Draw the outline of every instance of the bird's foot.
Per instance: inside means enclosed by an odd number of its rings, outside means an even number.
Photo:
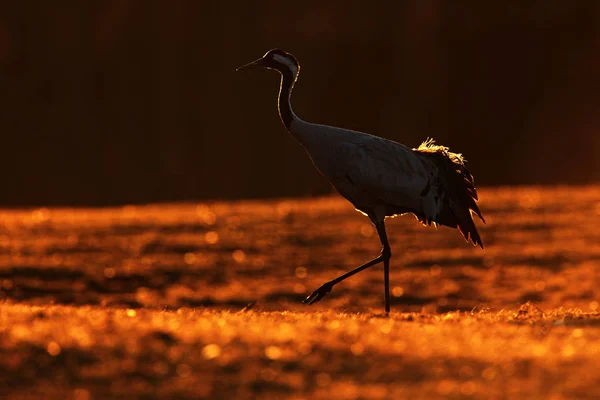
[[[327,294],[332,290],[334,284],[331,282],[327,282],[320,287],[309,295],[309,296],[301,302],[305,304],[311,305],[319,301]]]

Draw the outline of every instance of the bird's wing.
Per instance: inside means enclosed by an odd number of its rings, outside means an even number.
[[[420,193],[427,184],[431,171],[426,170],[426,165],[413,153],[411,149],[398,143],[373,136],[366,135],[358,140],[342,143],[338,146],[331,158],[332,178],[333,182],[340,179],[348,179],[358,191],[366,192],[371,197],[377,198],[380,202],[398,207],[417,211],[420,207]],[[352,194],[340,193],[347,197],[352,197]]]
[[[331,170],[333,174],[330,179],[343,196],[350,200],[358,209],[368,214],[373,212],[373,207],[384,205],[388,216],[391,209],[393,214],[412,212],[423,223],[429,225],[433,222],[459,229],[467,241],[471,239],[475,245],[484,247],[470,214],[471,209],[484,220],[476,204],[477,194],[473,185],[473,179],[462,163],[450,158],[459,156],[444,150],[429,154],[421,148],[416,152],[407,147],[395,142],[371,136],[365,136],[356,141],[342,143],[338,145],[331,158]]]

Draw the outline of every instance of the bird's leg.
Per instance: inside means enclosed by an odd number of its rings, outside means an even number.
[[[384,222],[383,221],[376,224],[376,228],[380,238],[383,247],[382,250],[381,257],[383,257],[384,267],[384,277],[385,299],[385,310],[386,314],[390,312],[390,304],[389,281],[389,263],[391,256],[391,250],[389,245],[385,228]]]
[[[388,283],[386,286],[387,290],[387,305],[386,310],[389,310],[389,259],[391,255],[390,249],[387,243],[387,237],[385,231],[385,227],[383,222],[376,223],[376,225],[383,247],[381,254],[377,257],[370,261],[332,280],[327,282],[309,295],[302,303],[310,305],[319,301],[332,290],[333,286],[352,276],[361,271],[379,263],[387,260],[388,264]]]
[[[342,275],[324,284],[302,301],[302,303],[307,304],[313,304],[321,299],[332,290],[333,286],[351,276],[363,270],[383,261],[384,259],[382,254],[374,259],[345,274]]]

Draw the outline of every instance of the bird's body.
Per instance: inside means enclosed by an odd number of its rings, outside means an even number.
[[[386,311],[389,311],[389,288],[388,265],[391,255],[384,225],[385,218],[412,212],[423,224],[439,224],[459,229],[467,241],[471,239],[474,245],[484,246],[471,217],[471,209],[483,220],[476,202],[477,195],[472,176],[465,167],[461,155],[449,152],[446,147],[434,145],[433,140],[428,140],[415,150],[394,141],[364,133],[331,126],[309,123],[297,117],[293,111],[290,102],[291,92],[299,72],[299,65],[291,54],[278,50],[271,50],[262,58],[241,68],[259,66],[278,70],[282,75],[279,97],[279,110],[281,118],[288,131],[295,137],[306,150],[316,168],[328,179],[341,195],[353,204],[356,209],[367,215],[376,227],[383,245],[382,255],[372,261],[324,285],[306,299],[311,303],[320,300],[335,284],[361,270],[382,261],[386,271]]]
[[[297,130],[308,129],[318,137],[319,141],[314,143],[306,141],[305,147],[316,168],[331,182],[338,192],[375,223],[381,222],[386,218],[411,212],[424,224],[438,224],[460,229],[468,241],[470,237],[474,244],[483,245],[468,210],[469,208],[481,215],[475,201],[476,192],[468,175],[464,184],[453,185],[449,183],[462,170],[466,171],[460,155],[449,152],[447,148],[435,145],[433,141],[426,141],[416,150],[396,142],[368,134],[329,126],[304,123]],[[459,215],[460,211],[456,200],[457,194],[452,192],[458,189],[464,191],[457,196],[467,205],[467,215]]]

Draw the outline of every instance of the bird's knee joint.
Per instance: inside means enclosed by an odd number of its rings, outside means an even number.
[[[382,248],[381,255],[382,257],[388,259],[390,259],[392,255],[391,250],[389,247],[385,246]]]

